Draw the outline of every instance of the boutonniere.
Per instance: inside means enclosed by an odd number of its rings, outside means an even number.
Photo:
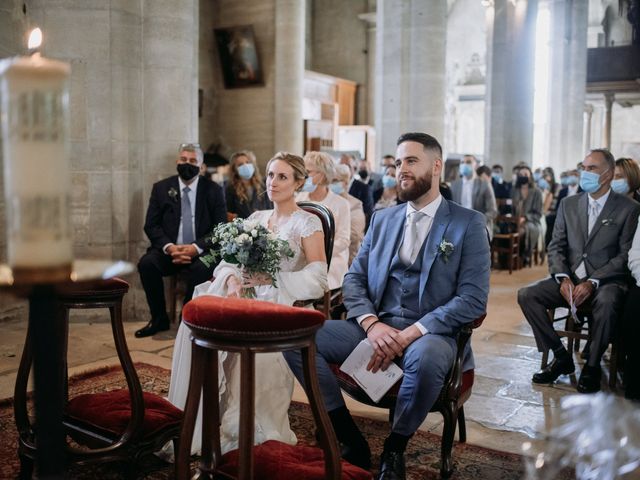
[[[444,238],[442,238],[442,239],[438,246],[438,253],[442,256],[444,263],[448,262],[449,258],[449,256],[453,253],[454,249],[454,244],[448,241]]]
[[[606,218],[601,220],[602,225],[605,226],[613,225],[615,224],[613,219],[611,218]]]
[[[172,187],[168,190],[168,194],[171,199],[175,202],[177,202],[178,191],[173,187]]]

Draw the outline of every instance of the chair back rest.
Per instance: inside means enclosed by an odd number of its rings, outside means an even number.
[[[508,214],[510,215],[498,215],[495,220],[495,224],[497,227],[500,233],[505,234],[518,233],[519,225],[519,217],[515,216]]]
[[[325,253],[328,268],[330,265],[333,248],[335,232],[335,221],[332,212],[325,206],[315,202],[303,201],[296,204],[302,209],[317,216],[320,220],[322,225],[324,235]]]

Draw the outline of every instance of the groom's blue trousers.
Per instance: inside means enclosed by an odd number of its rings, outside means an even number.
[[[397,400],[392,431],[407,436],[414,434],[422,423],[439,395],[447,375],[452,366],[456,352],[456,342],[454,338],[440,335],[427,334],[411,343],[397,362],[404,372]],[[316,363],[320,387],[325,405],[329,412],[345,405],[337,379],[327,364],[341,364],[366,336],[363,329],[353,320],[327,320],[316,336]],[[301,355],[299,351],[291,351],[283,353],[297,380],[304,386]],[[396,328],[402,329],[407,325],[396,325],[392,322],[385,322]]]

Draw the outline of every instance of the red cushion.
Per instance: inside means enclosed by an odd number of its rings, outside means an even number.
[[[324,452],[321,448],[306,446],[292,446],[275,440],[271,440],[254,447],[253,451],[254,459],[254,478],[265,480],[325,480]],[[342,460],[342,479],[363,480],[372,478],[371,473]],[[239,454],[237,449],[224,454],[219,471],[233,476],[237,473]]]
[[[91,282],[84,282],[77,284],[67,284],[59,288],[59,295],[63,297],[70,297],[76,299],[80,299],[89,298],[93,296],[116,295],[123,295],[127,293],[129,289],[129,284],[125,281],[116,277],[108,279]]]
[[[67,407],[67,416],[88,423],[118,435],[122,434],[127,426],[131,415],[130,395],[128,390],[117,390],[109,392],[79,395],[70,400]],[[145,407],[145,413],[143,423],[143,437],[152,434],[161,429],[181,422],[182,416],[182,411],[163,398],[151,393],[143,392]]]
[[[310,309],[286,306],[273,303],[248,299],[219,297],[213,296],[201,296],[187,303],[183,310],[183,320],[188,326],[216,331],[257,332],[280,332],[321,326],[325,320],[321,312]]]

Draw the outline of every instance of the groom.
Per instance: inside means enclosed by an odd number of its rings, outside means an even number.
[[[346,407],[337,381],[327,363],[342,363],[361,340],[368,338],[375,351],[367,367],[375,371],[384,370],[394,361],[404,370],[391,431],[385,442],[378,479],[405,479],[404,454],[407,443],[422,423],[441,390],[456,353],[456,335],[462,326],[471,322],[485,312],[489,289],[490,251],[483,215],[441,198],[439,184],[443,164],[441,146],[435,138],[423,133],[405,133],[397,141],[396,163],[400,198],[408,203],[375,212],[361,248],[344,280],[342,289],[349,320],[328,320],[316,336],[318,374],[324,401],[346,460],[368,470],[371,462],[369,447]],[[303,381],[300,353],[293,351],[285,355],[299,381]],[[474,367],[472,355],[469,347],[465,357],[464,370]]]

